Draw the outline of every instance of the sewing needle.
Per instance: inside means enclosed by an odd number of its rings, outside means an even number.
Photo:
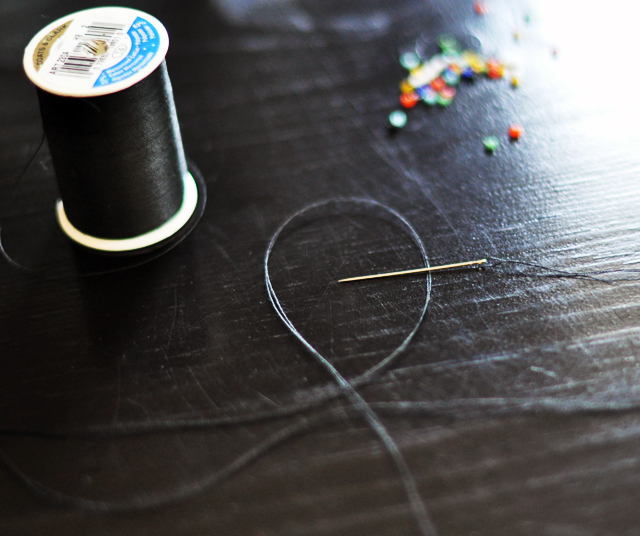
[[[350,282],[371,279],[404,275],[414,274],[463,267],[480,265],[486,263],[488,259],[482,259],[478,260],[437,266],[401,271],[355,277],[338,280],[338,282]]]

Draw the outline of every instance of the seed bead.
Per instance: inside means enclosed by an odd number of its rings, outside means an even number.
[[[521,125],[517,124],[513,124],[508,128],[508,133],[510,138],[515,141],[519,139],[523,133],[524,131],[523,127]]]
[[[400,62],[403,67],[408,70],[412,70],[419,66],[421,62],[419,58],[416,53],[412,52],[407,52],[402,54],[400,58]]]
[[[454,98],[456,94],[456,90],[452,87],[448,86],[445,86],[445,87],[441,89],[439,93],[442,98],[450,100]]]
[[[419,99],[418,95],[414,91],[409,93],[402,93],[399,100],[401,105],[406,108],[410,108],[414,107],[417,103]]]
[[[497,137],[493,136],[488,136],[483,139],[483,143],[485,148],[488,152],[492,153],[497,149],[499,145],[499,141]]]
[[[407,117],[406,113],[400,110],[394,110],[389,116],[389,123],[391,127],[399,129],[404,127],[407,122]]]
[[[431,86],[434,90],[438,92],[442,90],[446,85],[446,83],[442,77],[438,77],[431,82]]]
[[[438,101],[439,97],[439,95],[433,88],[429,87],[425,88],[425,93],[423,97],[423,101],[428,105],[431,106],[435,105]]]

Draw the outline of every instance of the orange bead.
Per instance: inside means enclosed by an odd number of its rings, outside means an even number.
[[[418,95],[414,91],[409,93],[402,93],[400,96],[400,103],[403,107],[407,108],[411,108],[415,106],[420,99]]]
[[[504,66],[498,61],[494,59],[491,59],[486,61],[487,73],[488,77],[492,79],[499,79],[503,77],[504,71]]]
[[[514,140],[518,140],[524,131],[523,127],[521,125],[517,124],[512,124],[509,128],[508,133],[511,139]]]
[[[435,91],[439,92],[446,86],[446,82],[440,77],[438,77],[431,82],[431,86]]]

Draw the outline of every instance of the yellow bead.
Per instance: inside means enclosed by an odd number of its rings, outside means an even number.
[[[469,64],[472,69],[475,73],[483,73],[485,70],[485,64],[482,60],[476,61],[478,60],[474,60],[469,63]]]
[[[467,64],[472,58],[477,57],[477,54],[470,50],[465,50],[462,54],[462,58]]]
[[[519,80],[517,76],[513,75],[511,78],[511,86],[515,88],[517,88],[519,85]]]
[[[400,91],[404,94],[412,92],[414,88],[409,82],[406,78],[400,83]]]
[[[475,73],[482,73],[486,70],[486,66],[485,62],[482,57],[475,53],[471,51],[466,51],[464,58],[468,64]]]

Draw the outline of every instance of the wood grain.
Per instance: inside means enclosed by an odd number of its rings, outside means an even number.
[[[209,202],[201,223],[185,242],[152,263],[108,276],[83,277],[76,252],[62,237],[54,222],[55,178],[45,146],[16,188],[15,181],[42,136],[36,94],[21,70],[22,49],[39,28],[55,18],[100,2],[5,0],[0,7],[0,213],[4,249],[30,273],[0,261],[0,427],[36,428],[103,425],[237,415],[299,403],[333,387],[327,374],[314,363],[273,312],[264,284],[263,257],[271,235],[293,212],[322,199],[351,196],[374,199],[403,213],[423,238],[432,265],[497,255],[570,270],[634,267],[640,259],[638,103],[626,52],[634,45],[635,6],[613,0],[596,12],[543,1],[494,1],[487,17],[477,17],[470,1],[305,1],[265,4],[256,11],[238,11],[240,4],[130,0],[129,5],[150,12],[166,24],[171,38],[168,63],[186,150],[208,181]],[[360,390],[367,401],[432,401],[502,397],[627,401],[639,398],[640,288],[633,278],[613,284],[571,279],[509,276],[488,270],[434,275],[428,315],[403,358],[377,382]],[[440,535],[637,536],[640,519],[635,497],[640,493],[640,413],[554,415],[546,413],[498,417],[461,410],[457,418],[383,417],[413,472]],[[5,468],[0,468],[0,530],[1,534],[312,535],[417,535],[398,476],[378,441],[361,420],[345,418],[290,440],[204,494],[162,509],[104,515],[57,506],[33,494]],[[349,378],[380,362],[411,328],[423,300],[424,277],[335,286],[337,277],[413,267],[421,259],[409,236],[373,215],[344,214],[310,223],[287,236],[274,248],[273,285],[296,326]],[[70,495],[118,502],[174,490],[213,473],[296,417],[266,423],[108,439],[54,439],[2,436],[0,446],[29,476]],[[449,109],[411,109],[407,128],[390,136],[386,126],[387,114],[397,107],[398,53],[422,34],[427,41],[444,32],[480,39],[484,52],[512,54],[524,65],[521,87],[485,80],[462,87]],[[482,137],[494,133],[503,142],[493,157],[483,152]],[[506,140],[511,122],[523,123],[526,132],[516,144]],[[605,72],[624,73],[628,81],[609,81]]]

